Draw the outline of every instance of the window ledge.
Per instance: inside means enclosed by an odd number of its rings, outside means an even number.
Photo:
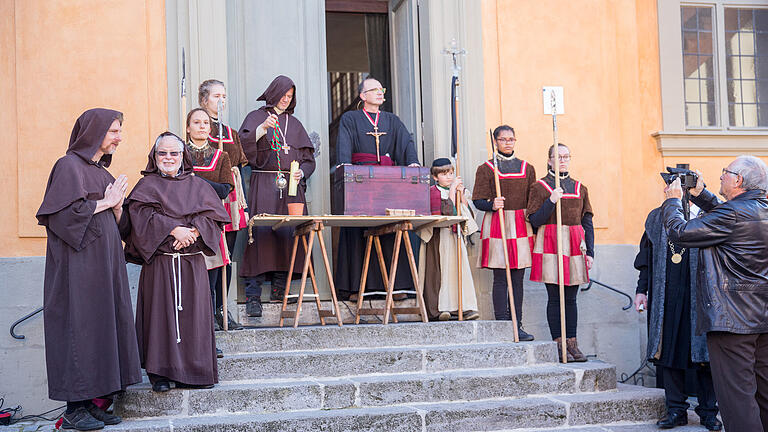
[[[768,131],[702,131],[668,132],[660,131],[652,134],[657,142],[657,149],[665,156],[736,156],[744,154],[759,156],[768,156]]]

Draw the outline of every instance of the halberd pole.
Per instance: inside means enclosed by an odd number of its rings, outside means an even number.
[[[513,337],[514,342],[519,342],[519,334],[511,275],[508,246],[507,241],[504,207],[500,207],[497,211],[503,247],[508,296],[510,305],[510,312],[513,325]],[[500,178],[498,165],[497,150],[495,143],[495,138],[492,131],[489,129],[490,139],[487,150],[489,158],[493,160],[493,167],[495,184],[496,196],[498,198],[502,197],[500,183]]]

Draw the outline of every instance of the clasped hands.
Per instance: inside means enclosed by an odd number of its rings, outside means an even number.
[[[196,241],[200,234],[195,227],[190,228],[182,226],[177,226],[170,233],[174,238],[173,249],[178,250],[187,247],[191,245]]]

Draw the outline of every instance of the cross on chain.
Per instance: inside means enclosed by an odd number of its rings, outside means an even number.
[[[375,139],[376,148],[377,160],[380,164],[381,161],[380,156],[380,136],[385,135],[386,135],[386,132],[380,132],[378,131],[378,127],[375,123],[373,126],[375,131],[371,132],[367,132],[366,134],[368,135],[372,135]]]
[[[282,147],[281,147],[284,151],[287,156],[289,154],[290,146],[284,140],[284,143]]]

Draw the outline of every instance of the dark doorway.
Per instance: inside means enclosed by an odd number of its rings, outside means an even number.
[[[385,88],[390,88],[391,74],[389,25],[387,0],[326,0],[326,41],[329,93],[329,157],[330,169],[337,164],[336,140],[340,116],[347,111],[359,108],[358,86],[366,76],[372,76],[379,80]],[[392,111],[392,93],[388,92],[386,101],[382,107],[384,111]]]

